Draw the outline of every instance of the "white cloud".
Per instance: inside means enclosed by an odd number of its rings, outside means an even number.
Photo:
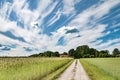
[[[8,2],[4,3],[2,8],[0,8],[0,15],[3,19],[7,19],[8,18],[10,14],[12,9],[11,10],[11,6],[12,4]]]
[[[100,4],[96,4],[86,10],[85,10],[77,16],[75,17],[77,18],[73,19],[69,25],[72,25],[77,26],[81,28],[82,27],[83,28],[85,26],[91,26],[86,24],[91,23],[93,24],[91,25],[95,25],[97,21],[101,18],[106,14],[109,13],[110,10],[115,6],[120,3],[120,1],[119,0],[115,1],[111,0],[106,0],[105,2]]]
[[[47,46],[48,49],[50,50],[50,49],[54,51],[57,50],[61,52],[66,51],[67,51],[72,48],[74,48],[80,45],[88,44],[89,45],[94,45],[89,43],[91,43],[91,41],[95,41],[96,39],[105,35],[107,34],[102,32],[106,29],[107,25],[97,25],[97,26],[90,30],[91,29],[81,31],[78,33],[74,33],[66,34],[66,31],[69,30],[76,28],[77,27],[66,26],[62,27],[55,32],[53,34],[52,38],[51,38],[53,42],[56,42],[56,43],[53,44],[55,45],[48,44],[51,46]],[[63,45],[59,46],[61,45],[56,45],[56,44],[58,40],[59,38],[63,36],[64,37],[66,45],[62,46]],[[79,35],[80,35],[80,37],[76,37]]]
[[[47,0],[43,0],[39,1],[36,9],[32,11],[29,9],[29,4],[24,0],[20,1],[22,0],[14,0],[13,4],[12,5],[13,7],[12,8],[16,13],[20,21],[23,21],[24,23],[25,28],[27,29],[32,26],[28,24],[30,24],[30,23],[38,21],[39,22],[39,26],[41,26],[43,22],[45,17],[52,12],[55,7],[56,6],[58,2],[57,1],[53,3],[52,2],[54,1],[49,0],[45,1]]]
[[[53,17],[49,20],[48,25],[49,26],[56,22],[56,21],[60,19],[61,15],[63,14],[67,16],[71,14],[73,14],[71,15],[75,14],[76,10],[75,9],[75,4],[76,4],[82,0],[63,0],[64,5],[62,11],[61,8],[59,9],[58,10]]]
[[[62,14],[61,15],[60,10],[58,10],[55,14],[55,16],[54,16],[49,20],[48,25],[49,26],[56,22],[58,20],[59,20]]]
[[[56,6],[58,2],[59,1],[57,1],[53,3],[53,1],[49,0],[45,1],[47,0],[41,0],[36,10],[35,9],[35,13],[39,14],[39,16],[38,20],[41,26],[43,22],[45,17],[51,13]],[[33,12],[33,14],[34,14],[34,13]]]
[[[23,49],[22,48],[23,46],[27,46],[28,44],[21,42],[17,40],[14,40],[5,36],[0,34],[0,39],[1,37],[0,42],[1,44],[6,45],[10,45],[15,44],[17,46],[14,50],[14,48],[9,51],[2,51],[1,50],[2,54],[0,54],[0,56],[7,56],[5,55],[9,56],[9,55],[13,56],[17,55],[15,56],[20,55],[26,55]]]
[[[70,39],[67,35],[68,40],[67,43],[67,47],[69,46],[70,49],[72,44],[73,49],[74,48],[78,46],[78,45],[82,45],[87,44],[91,47],[103,49],[105,47],[101,46],[104,45],[104,44],[101,43],[102,41],[103,40],[97,41],[97,38],[99,38],[107,35],[111,33],[110,31],[106,32],[107,33],[103,32],[107,29],[107,25],[103,24],[99,24],[97,23],[96,25],[96,22],[109,12],[113,7],[120,3],[120,1],[119,0],[115,1],[111,0],[108,0],[103,3],[97,4],[96,4],[89,8],[85,10],[73,19],[69,24],[69,26],[77,26],[77,27],[80,31],[79,33],[80,37],[71,39],[71,35],[69,35],[70,37]],[[101,44],[100,47],[97,47],[100,45],[96,45],[99,43]],[[112,39],[111,44],[114,43],[114,39],[113,41]],[[96,41],[96,43],[91,43],[92,41]],[[89,24],[90,22],[91,24],[91,25]],[[109,44],[111,43],[107,43]],[[105,46],[106,45],[107,45],[106,43]]]
[[[109,47],[111,44],[115,43],[119,43],[120,42],[120,38],[117,39],[109,40],[107,42],[99,44],[99,46],[96,46],[97,48],[102,49]]]
[[[114,29],[113,32],[116,32],[120,30],[120,29]]]
[[[68,38],[69,42],[68,40],[68,43],[67,43],[69,47],[71,45],[77,47],[79,45],[83,45],[88,44],[88,45],[92,42],[90,41],[95,41],[96,39],[105,35],[107,33],[103,33],[104,29],[105,31],[106,25],[97,25],[97,26],[91,29],[85,30],[80,31],[79,33],[80,37],[75,38],[71,39],[70,40]]]
[[[75,12],[75,4],[76,4],[82,0],[63,0],[64,5],[63,10],[63,14],[68,15]]]
[[[120,23],[116,24],[112,26],[113,28],[120,27]]]
[[[118,0],[117,1],[109,0],[105,1],[104,3],[96,4],[89,8],[85,10],[81,13],[76,16],[67,26],[63,26],[54,32],[53,31],[51,36],[50,36],[43,34],[38,34],[44,29],[40,28],[43,26],[44,20],[54,9],[58,3],[58,1],[53,2],[52,0],[42,0],[38,2],[37,8],[32,11],[29,8],[29,4],[25,1],[27,0],[14,0],[13,3],[8,3],[10,2],[5,3],[0,10],[0,31],[4,32],[9,31],[15,36],[17,37],[21,37],[27,42],[18,41],[20,40],[15,40],[4,35],[0,34],[0,43],[3,44],[9,45],[11,44],[15,44],[18,46],[17,47],[13,49],[12,48],[10,52],[2,52],[5,53],[1,55],[7,55],[14,56],[19,55],[17,56],[23,55],[27,55],[34,53],[35,53],[34,49],[38,49],[39,52],[41,52],[45,50],[50,50],[62,52],[67,51],[72,48],[74,48],[80,45],[86,44],[92,47],[99,49],[112,49],[116,47],[120,47],[117,45],[120,45],[119,43],[120,39],[111,40],[105,43],[102,43],[103,40],[96,40],[99,38],[107,35],[111,33],[110,31],[106,32],[103,32],[107,29],[107,25],[103,24],[98,24],[97,21],[99,20],[105,15],[116,5],[120,3],[120,1]],[[75,5],[82,0],[63,0],[63,5],[64,3],[63,10],[59,9],[53,17],[49,20],[48,25],[52,25],[54,23],[58,20],[59,20],[62,14],[66,15],[66,16],[71,14],[74,15],[76,11],[75,9]],[[19,21],[23,21],[24,27],[25,28],[21,28],[21,27],[17,25],[17,21],[10,21],[8,18],[12,10],[16,12],[17,16]],[[58,40],[62,37],[64,37],[65,41],[66,44],[64,46],[60,45],[57,45]],[[77,29],[80,31],[77,33],[72,33],[66,34],[67,30]],[[33,51],[28,54],[27,53],[23,48],[24,47],[28,47],[34,50]],[[110,47],[109,45],[113,44],[114,43],[118,43]],[[91,23],[89,26],[88,23]],[[115,24],[114,27],[116,26]],[[91,18],[92,16],[92,20]]]
[[[120,51],[120,42],[111,46],[109,46],[106,48],[104,49],[109,50],[110,54],[112,54],[112,51],[116,48],[118,48]]]
[[[32,32],[28,30],[21,28],[18,26],[17,27],[17,23],[13,21],[5,20],[0,17],[0,24],[3,24],[1,25],[0,25],[1,29],[0,27],[0,31],[4,32],[9,31],[13,34],[18,37],[22,37],[26,42],[31,42],[31,39],[37,36],[39,34],[37,34],[32,31]],[[7,25],[6,26],[6,24],[7,24]],[[28,34],[25,34],[26,33]]]

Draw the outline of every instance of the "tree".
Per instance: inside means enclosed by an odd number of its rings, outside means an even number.
[[[115,48],[112,53],[114,57],[119,56],[120,55],[120,51],[116,48]]]
[[[38,57],[40,55],[36,54],[33,54],[28,57]]]
[[[90,48],[89,53],[90,53],[90,57],[98,57],[99,55],[99,51],[93,48]]]
[[[57,51],[53,53],[55,54],[54,57],[59,57],[60,56],[59,52],[58,53]]]
[[[70,49],[68,52],[68,53],[70,57],[74,57],[75,51],[74,49]]]
[[[109,51],[107,50],[101,50],[100,53],[99,57],[108,57],[109,55]]]
[[[74,54],[74,58],[82,58],[83,55],[82,52],[81,46],[78,46],[76,49],[75,53]]]
[[[94,48],[90,48],[89,53],[91,54],[89,55],[94,55],[95,57],[95,49]]]
[[[88,45],[84,45],[82,46],[81,47],[84,55],[85,54],[89,54],[89,46]]]
[[[46,51],[45,53],[44,51],[44,56],[47,57],[51,57],[53,52],[51,51]]]
[[[81,58],[87,58],[91,57],[89,58],[94,57],[110,57],[115,56],[115,57],[119,56],[120,58],[120,51],[116,48],[113,50],[112,55],[110,55],[108,50],[104,50],[98,51],[97,49],[93,48],[89,48],[89,46],[87,45],[81,45],[83,46],[79,46],[75,49],[77,50],[71,49],[67,52],[69,53],[65,52],[64,53],[60,55],[59,52],[57,52],[47,51],[42,53],[30,55],[30,57],[52,57],[67,56],[67,57],[70,56],[68,57]]]
[[[89,46],[87,45],[81,45],[83,46],[78,46],[75,52],[74,57],[77,58],[90,57],[89,52]]]
[[[42,53],[37,54],[40,56],[38,57],[41,57],[45,55]]]
[[[98,51],[96,49],[92,48],[90,48],[89,53],[90,53],[90,57],[97,57],[98,55]]]

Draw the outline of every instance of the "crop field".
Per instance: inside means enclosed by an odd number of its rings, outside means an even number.
[[[85,59],[80,59],[80,61],[88,74],[92,80],[120,80],[120,58],[85,58],[87,59],[83,58]]]
[[[55,78],[63,71],[72,63],[72,59],[68,58],[0,58],[0,80],[46,80],[46,78],[50,80]]]

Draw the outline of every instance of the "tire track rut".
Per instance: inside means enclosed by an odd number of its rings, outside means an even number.
[[[84,69],[79,61],[79,59],[75,59],[71,65],[63,72],[57,80],[90,80],[90,79],[86,73]]]

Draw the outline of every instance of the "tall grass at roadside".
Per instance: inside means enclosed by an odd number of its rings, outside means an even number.
[[[59,75],[63,72],[65,72],[63,71],[67,69],[65,68],[69,68],[67,67],[71,65],[70,64],[74,61],[71,61],[65,65],[57,70],[53,72],[49,75],[42,79],[43,80],[54,80],[59,77]]]
[[[120,80],[120,58],[87,58],[85,59],[80,59],[80,61],[84,67],[88,74],[91,78],[93,80]]]
[[[0,58],[0,80],[40,80],[46,76],[60,68],[70,62],[73,59],[65,58]]]

